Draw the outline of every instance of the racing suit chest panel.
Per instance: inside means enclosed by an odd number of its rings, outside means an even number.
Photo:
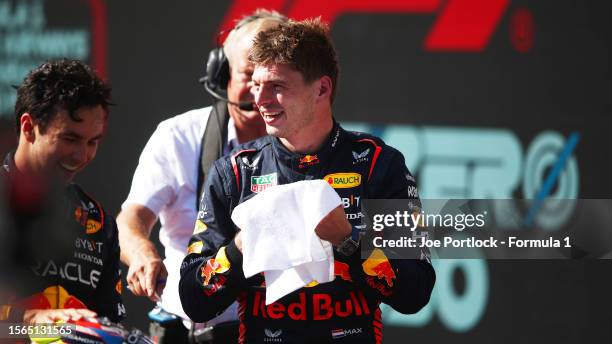
[[[334,253],[336,277],[332,282],[299,289],[271,305],[265,306],[265,285],[252,286],[243,300],[246,316],[244,321],[249,329],[247,333],[247,342],[270,342],[277,338],[289,343],[288,339],[300,338],[308,342],[324,342],[332,339],[332,330],[345,329],[352,334],[353,342],[363,339],[367,342],[374,342],[372,323],[380,301],[365,297],[363,293],[351,280],[347,258]],[[367,196],[367,182],[372,154],[367,150],[369,145],[359,144],[353,146],[348,142],[340,141],[333,154],[286,156],[280,159],[270,146],[255,152],[246,152],[236,158],[240,181],[238,203],[243,202],[270,187],[303,180],[322,179],[327,181],[339,195],[348,220],[353,226],[361,225],[361,200]]]
[[[71,243],[72,248],[69,254],[51,257],[45,260],[38,261],[31,270],[37,276],[36,289],[48,298],[51,308],[78,308],[85,307],[96,310],[93,306],[97,290],[103,279],[113,277],[105,275],[105,268],[113,251],[112,242],[114,234],[108,224],[103,210],[96,201],[86,195],[76,186],[69,186],[66,191],[67,204],[65,224],[69,231],[66,237]],[[54,295],[51,299],[48,295]]]

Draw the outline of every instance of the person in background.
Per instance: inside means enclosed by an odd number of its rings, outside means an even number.
[[[142,151],[133,179],[130,191],[117,218],[122,248],[122,261],[129,266],[127,282],[133,294],[161,302],[161,309],[157,309],[154,316],[158,319],[151,324],[151,335],[161,343],[187,343],[188,339],[188,318],[183,311],[178,294],[179,271],[181,263],[186,254],[187,244],[194,229],[193,225],[197,214],[201,186],[208,169],[202,161],[209,159],[209,165],[221,155],[220,151],[228,152],[235,146],[266,134],[265,127],[258,110],[253,107],[253,97],[250,92],[250,84],[254,66],[248,59],[248,52],[256,33],[286,21],[285,17],[275,12],[263,10],[259,10],[241,19],[227,36],[222,49],[215,49],[209,58],[207,69],[206,87],[217,99],[213,106],[192,110],[161,122]],[[153,227],[159,218],[161,225],[160,240],[165,250],[165,258],[163,262],[150,237]],[[223,315],[207,323],[206,327],[237,320],[236,311],[233,307]],[[223,325],[217,325],[218,333]]]
[[[3,243],[12,242],[5,247],[11,252],[3,252],[4,262],[14,262],[10,270],[3,263],[2,292],[0,320],[30,324],[77,320],[86,317],[104,316],[116,323],[125,317],[125,309],[121,297],[121,279],[119,265],[120,252],[117,227],[114,218],[107,213],[98,202],[72,181],[94,158],[105,131],[109,113],[111,90],[107,84],[97,77],[91,68],[77,60],[62,59],[44,63],[29,73],[17,90],[15,114],[18,143],[17,149],[6,156],[0,170],[0,180],[4,210],[8,217],[4,219],[2,231]]]

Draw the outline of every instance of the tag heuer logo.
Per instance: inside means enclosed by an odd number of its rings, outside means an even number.
[[[277,173],[267,174],[269,175],[255,176],[251,176],[251,185],[250,190],[255,193],[259,193],[272,186],[277,185]]]
[[[328,183],[328,184],[334,188],[350,188],[358,186],[361,184],[361,175],[357,173],[336,173],[330,174],[325,176],[324,178]]]

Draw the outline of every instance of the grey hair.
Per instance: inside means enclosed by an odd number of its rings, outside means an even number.
[[[237,21],[234,27],[230,32],[224,42],[223,47],[224,52],[231,64],[232,58],[231,58],[233,46],[242,36],[242,31],[253,23],[261,21],[262,23],[267,22],[274,22],[283,23],[288,21],[288,18],[276,11],[258,8],[251,14],[243,17]]]

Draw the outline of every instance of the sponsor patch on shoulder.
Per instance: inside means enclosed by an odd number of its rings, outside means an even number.
[[[202,250],[203,246],[203,242],[202,241],[198,241],[189,245],[188,248],[187,253],[190,254],[195,253],[200,254]]]
[[[196,220],[195,226],[193,234],[194,235],[204,232],[207,228],[207,226],[203,221],[198,219],[199,220]]]

